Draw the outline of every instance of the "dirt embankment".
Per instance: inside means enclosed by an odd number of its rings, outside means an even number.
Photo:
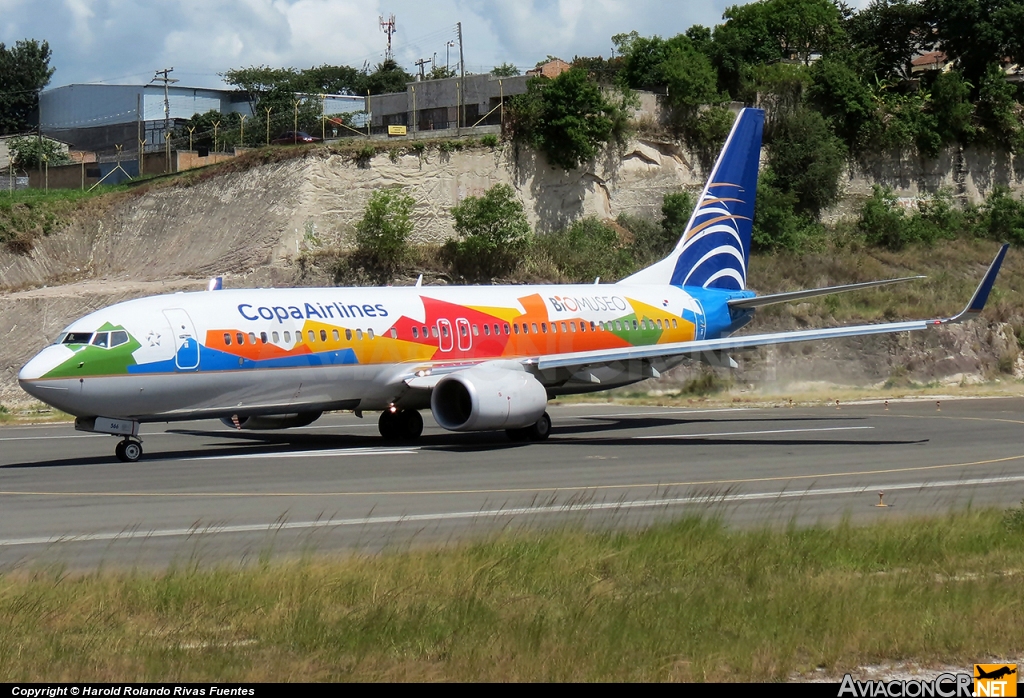
[[[373,189],[400,185],[416,199],[415,219],[417,241],[442,241],[452,234],[449,208],[467,195],[478,195],[500,181],[515,186],[536,229],[543,232],[586,214],[611,219],[623,212],[657,218],[665,192],[700,188],[705,174],[685,153],[670,146],[636,142],[588,171],[565,173],[551,168],[530,153],[483,148],[445,153],[431,150],[422,155],[379,155],[363,165],[325,150],[310,150],[305,156],[142,193],[124,196],[86,208],[72,225],[39,241],[29,255],[0,250],[0,403],[13,404],[27,399],[16,385],[17,369],[71,321],[97,308],[134,297],[202,288],[208,277],[222,274],[228,287],[259,287],[328,284],[327,276],[297,262],[305,252],[346,243]],[[738,381],[828,380],[863,385],[905,375],[938,378],[992,375],[1016,347],[1011,327],[982,323],[914,338],[876,338],[768,351],[746,356]],[[828,309],[818,304],[802,322],[789,315],[769,315],[757,330],[829,323]],[[758,291],[791,290],[794,279],[765,278]],[[844,278],[813,279],[807,285],[845,282]]]

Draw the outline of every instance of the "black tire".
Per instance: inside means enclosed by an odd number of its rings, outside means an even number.
[[[545,412],[534,424],[524,430],[529,440],[534,441],[541,441],[545,440],[550,436],[552,425],[549,415]]]
[[[126,455],[124,450],[125,442],[122,441],[117,444],[115,448],[115,455],[119,461],[124,462],[128,462]]]
[[[143,453],[141,443],[134,441],[127,441],[120,444],[120,450],[123,455],[122,461],[132,463],[139,461]]]
[[[387,441],[393,441],[399,439],[399,427],[397,414],[385,409],[380,416],[378,423],[379,434]]]
[[[423,418],[417,410],[402,410],[396,414],[399,436],[400,439],[408,441],[416,440],[421,436],[423,429]]]

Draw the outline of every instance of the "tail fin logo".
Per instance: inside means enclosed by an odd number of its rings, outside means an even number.
[[[678,255],[671,280],[671,284],[735,290],[745,289],[751,237],[764,112],[756,109],[743,109],[736,121],[677,248]]]

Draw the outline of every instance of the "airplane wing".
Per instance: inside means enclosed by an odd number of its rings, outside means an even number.
[[[729,300],[727,303],[730,308],[752,308],[804,299],[807,298],[878,287],[913,280],[923,279],[925,276],[918,275],[909,277],[867,282],[782,293]]]
[[[582,369],[620,361],[649,359],[756,347],[797,342],[921,330],[942,325],[959,323],[977,317],[981,312],[987,300],[1009,245],[1003,245],[990,266],[971,300],[963,311],[953,317],[890,323],[739,336],[679,343],[541,356],[525,360],[526,365],[540,371],[557,368]]]

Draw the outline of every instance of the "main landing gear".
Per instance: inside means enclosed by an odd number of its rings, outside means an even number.
[[[545,412],[538,421],[531,425],[526,427],[506,430],[508,437],[511,441],[518,442],[543,441],[549,437],[551,430],[551,420],[548,414]]]
[[[418,439],[421,435],[423,430],[423,420],[418,411],[414,410],[386,410],[382,412],[378,424],[379,432],[386,441],[410,441]]]
[[[126,437],[125,439],[118,443],[115,449],[115,455],[121,462],[132,463],[137,462],[141,457],[143,453],[142,445],[140,441],[134,440]]]

